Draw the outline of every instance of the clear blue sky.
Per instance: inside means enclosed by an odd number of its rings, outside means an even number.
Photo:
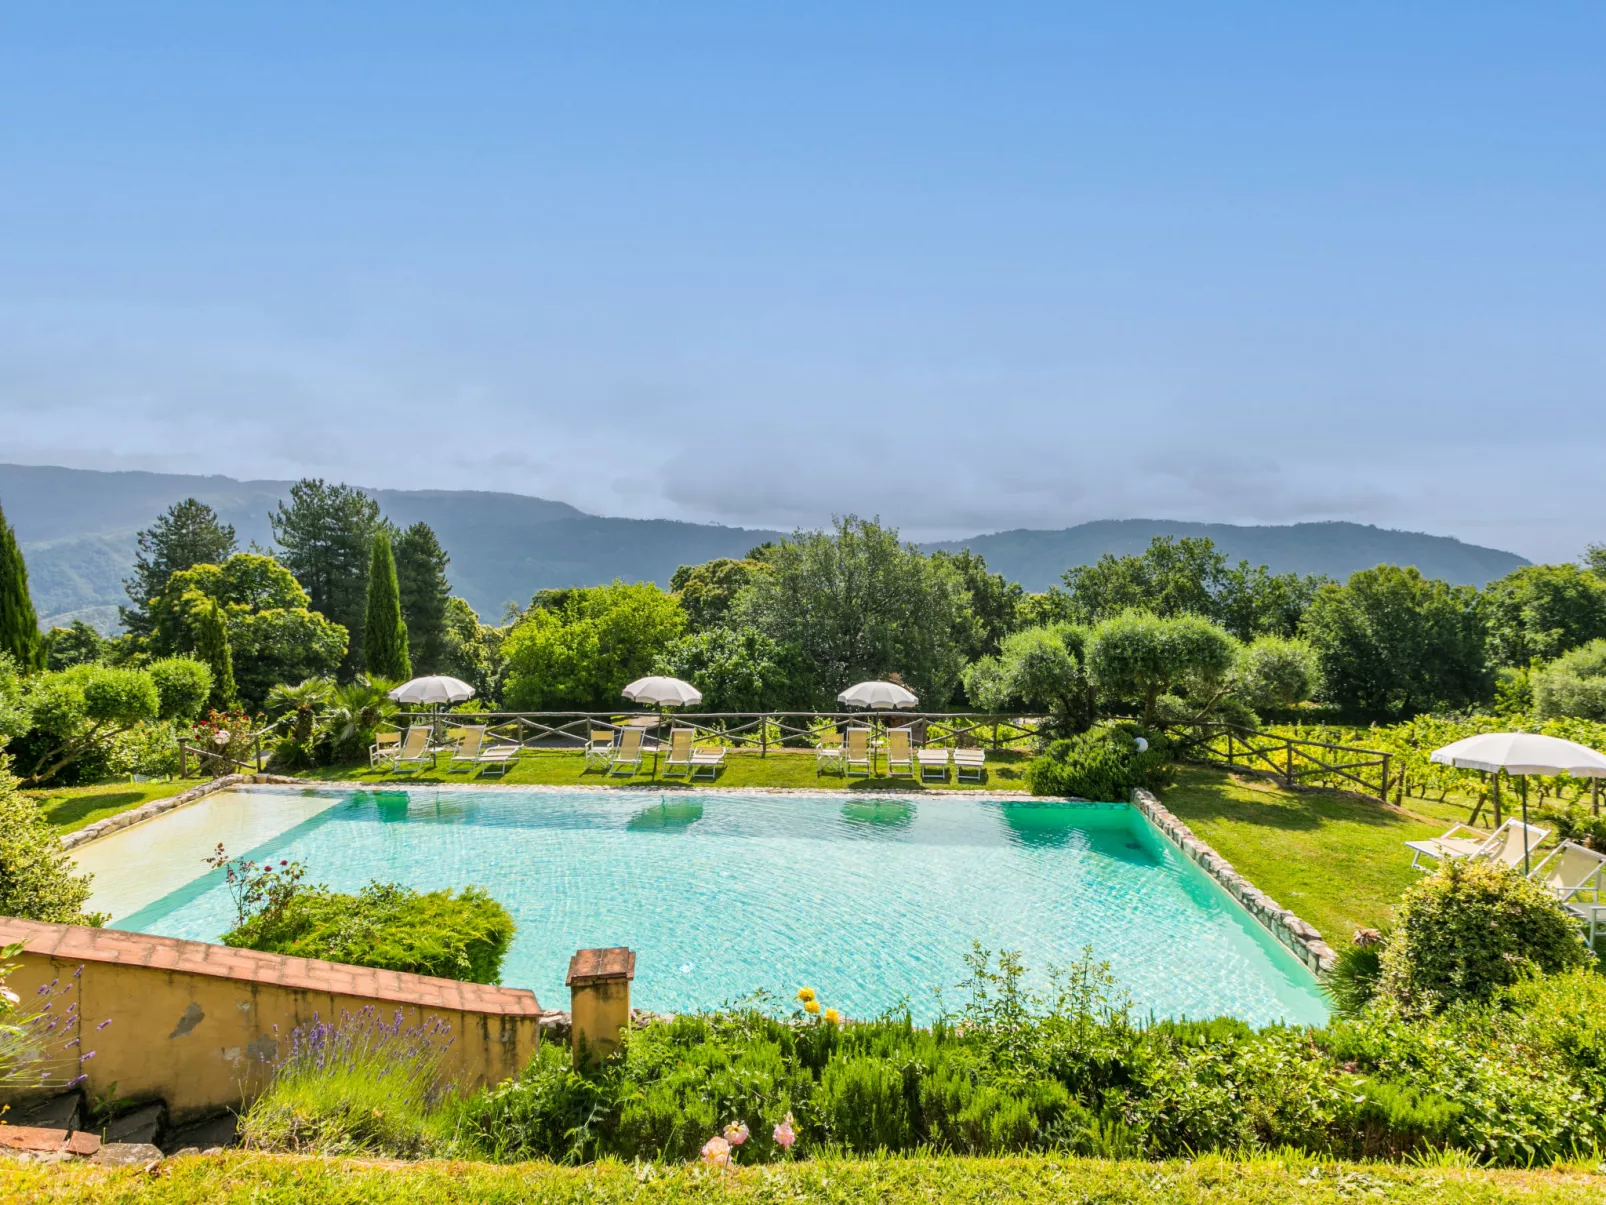
[[[312,473],[378,486],[515,489],[610,513],[788,526],[855,509],[924,536],[1135,515],[1262,523],[1336,517],[1439,532],[1559,560],[1606,536],[1606,5],[1595,3],[636,5],[256,4],[11,4],[0,8],[0,460],[281,477]]]

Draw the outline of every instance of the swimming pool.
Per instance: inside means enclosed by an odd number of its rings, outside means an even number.
[[[428,889],[481,884],[515,916],[519,931],[503,967],[503,983],[532,988],[547,1007],[564,1007],[566,962],[577,947],[628,945],[639,953],[633,1003],[666,1012],[716,1006],[762,989],[788,997],[803,983],[850,1016],[868,1016],[905,999],[918,1020],[935,1015],[937,987],[956,1003],[970,945],[1019,950],[1036,985],[1090,948],[1110,966],[1141,1015],[1238,1017],[1253,1024],[1323,1022],[1327,1011],[1310,972],[1130,807],[960,797],[810,796],[706,792],[656,793],[419,786],[400,790],[261,788],[222,793],[86,846],[76,856],[96,877],[92,907],[111,912],[118,929],[213,941],[229,927],[233,910],[221,876],[200,861],[221,841],[232,856],[300,859],[311,881],[354,891],[373,878]]]

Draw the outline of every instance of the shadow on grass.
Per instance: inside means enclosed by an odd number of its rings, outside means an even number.
[[[51,826],[62,827],[74,824],[99,811],[110,809],[120,810],[142,802],[145,796],[140,791],[109,791],[103,793],[85,794],[64,799],[56,803],[41,806],[41,811]]]
[[[1378,827],[1405,827],[1413,824],[1408,818],[1388,810],[1381,805],[1327,793],[1290,793],[1268,782],[1236,777],[1224,770],[1189,767],[1179,771],[1177,783],[1161,793],[1165,806],[1182,820],[1221,819],[1284,830],[1312,830],[1332,822],[1348,822]],[[1229,791],[1248,792],[1251,798],[1229,795]]]

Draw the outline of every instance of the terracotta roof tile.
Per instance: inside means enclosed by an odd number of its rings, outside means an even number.
[[[461,1010],[495,1015],[534,1016],[541,1011],[533,993],[525,989],[473,984],[372,968],[357,967],[116,930],[60,925],[0,917],[0,945],[21,942],[26,953],[55,957],[59,961],[148,966],[181,973],[275,984],[292,988],[394,1002],[405,1005]]]

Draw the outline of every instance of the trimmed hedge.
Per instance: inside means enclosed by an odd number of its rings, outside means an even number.
[[[373,882],[356,896],[318,888],[298,889],[281,909],[253,915],[221,939],[229,946],[482,983],[499,983],[501,963],[512,941],[515,925],[511,915],[482,889],[470,886],[455,894],[451,889],[423,893],[398,885]]]

